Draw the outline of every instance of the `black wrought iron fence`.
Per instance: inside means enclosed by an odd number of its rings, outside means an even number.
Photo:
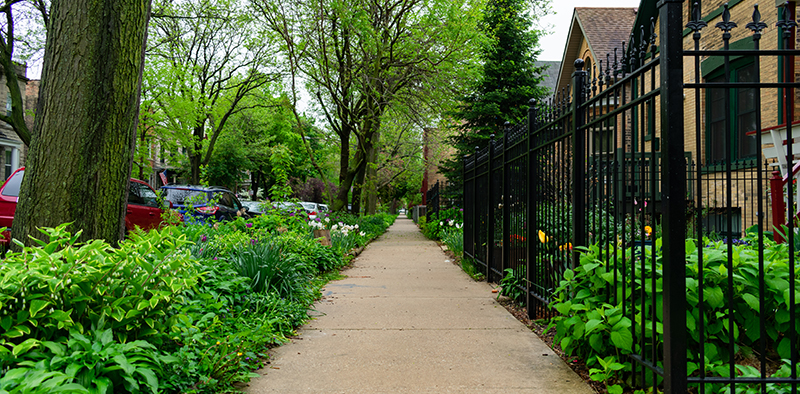
[[[800,321],[796,305],[800,303],[796,258],[800,240],[795,231],[797,198],[793,167],[800,157],[793,132],[796,108],[795,38],[794,3],[779,7],[771,27],[764,23],[757,6],[749,5],[753,17],[740,23],[735,43],[731,42],[736,27],[726,4],[704,16],[697,4],[686,5],[681,1],[665,1],[658,4],[658,18],[634,29],[631,43],[585,70],[582,60],[576,61],[571,86],[546,102],[532,103],[527,124],[507,127],[502,136],[464,160],[465,255],[473,259],[491,281],[498,281],[508,268],[525,276],[528,312],[531,317],[548,317],[560,314],[575,317],[575,326],[586,327],[589,304],[602,305],[602,313],[614,314],[612,342],[632,365],[623,380],[630,384],[671,393],[797,392],[800,355]],[[770,207],[769,177],[779,167],[785,178],[772,181],[785,203]],[[769,50],[759,48],[764,29],[779,30]],[[711,20],[717,21],[711,41],[703,45],[701,32]],[[597,341],[601,336],[581,331],[581,341]],[[550,308],[557,296],[561,310]],[[580,308],[564,307],[566,299]],[[787,224],[775,229],[773,223]]]
[[[440,183],[438,180],[426,193],[426,197],[427,207],[426,214],[427,220],[431,220],[432,216],[438,214],[440,210],[441,197],[441,190]]]

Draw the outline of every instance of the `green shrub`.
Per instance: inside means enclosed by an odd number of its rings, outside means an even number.
[[[497,297],[504,295],[510,298],[515,302],[521,305],[525,305],[525,289],[527,289],[527,280],[525,274],[525,266],[521,265],[515,269],[509,268],[505,270],[506,275],[500,282],[501,290]]]
[[[174,228],[132,235],[132,240],[123,242],[117,250],[102,241],[96,240],[83,244],[76,244],[77,236],[66,231],[66,224],[53,229],[48,228],[41,230],[50,237],[48,242],[39,241],[42,247],[25,247],[21,253],[10,253],[0,266],[0,356],[0,365],[7,366],[9,362],[8,355],[14,347],[30,338],[42,341],[58,340],[67,336],[70,329],[83,332],[105,319],[106,327],[112,330],[120,342],[157,335],[166,329],[166,310],[172,302],[179,300],[181,291],[196,284],[199,273],[197,262],[187,251],[179,249],[189,242]]]
[[[92,330],[91,338],[71,329],[67,344],[51,341],[36,341],[35,349],[25,354],[25,360],[19,363],[18,367],[10,369],[0,380],[0,392],[54,392],[58,391],[110,393],[136,393],[143,392],[145,387],[152,393],[159,392],[159,375],[163,375],[163,365],[177,361],[175,357],[161,355],[153,345],[143,340],[120,343],[115,340],[111,329],[103,330]]]
[[[706,239],[699,248],[694,240],[686,240],[687,346],[689,374],[696,374],[702,367],[708,376],[729,377],[731,355],[735,360],[746,360],[763,339],[766,343],[769,359],[789,359],[792,346],[788,339],[791,330],[800,335],[800,326],[790,321],[787,297],[790,285],[800,289],[800,277],[790,282],[788,245],[769,242],[764,246],[764,292],[759,291],[759,247],[755,239],[737,240],[733,246],[733,257],[728,255],[728,245],[721,241],[713,242]],[[594,246],[582,249],[579,267],[566,271],[551,305],[561,315],[552,319],[550,326],[556,329],[555,339],[566,353],[583,358],[590,368],[597,367],[601,359],[610,366],[612,361],[624,366],[618,369],[596,368],[599,375],[608,374],[607,384],[624,384],[623,372],[630,371],[630,363],[613,360],[624,360],[626,354],[641,350],[633,344],[631,329],[632,325],[636,336],[647,344],[654,340],[658,348],[663,345],[662,316],[657,313],[655,333],[651,328],[653,321],[642,322],[642,309],[659,311],[663,309],[662,289],[661,242],[658,238],[652,247],[636,247],[607,250]],[[614,269],[642,254],[647,263],[637,267],[636,277],[654,277],[654,284],[641,286]],[[622,299],[621,282],[614,286],[615,278],[626,281],[627,296],[644,291],[644,301],[625,305],[636,310],[623,316],[621,303],[612,303],[613,294]],[[725,384],[707,384],[708,393],[728,392]],[[730,355],[728,342],[731,335],[735,341],[736,354]],[[700,280],[703,280],[703,315],[700,315]],[[729,294],[728,276],[732,265],[733,294]],[[762,317],[765,321],[766,336],[762,338],[759,326]],[[704,361],[699,359],[701,333],[703,338]],[[728,333],[728,321],[732,317],[734,325],[733,333]],[[699,262],[698,251],[702,248],[703,260]],[[748,367],[737,365],[741,374]],[[705,332],[699,332],[702,318]],[[729,266],[729,257],[736,262]],[[627,316],[636,316],[634,322]],[[745,384],[736,388],[747,389]]]

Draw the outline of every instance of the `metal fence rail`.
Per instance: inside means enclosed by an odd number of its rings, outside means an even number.
[[[669,393],[770,392],[797,392],[800,355],[799,292],[795,244],[797,200],[790,163],[794,162],[792,122],[795,118],[795,63],[793,6],[782,6],[777,24],[780,49],[760,50],[761,32],[767,28],[755,6],[752,19],[737,23],[751,35],[737,41],[737,49],[730,49],[731,30],[736,28],[726,5],[704,20],[698,4],[686,5],[679,1],[665,1],[658,4],[658,20],[634,29],[636,47],[621,48],[586,70],[581,60],[576,62],[571,86],[546,102],[531,103],[527,124],[508,126],[486,146],[464,159],[465,256],[472,258],[490,281],[498,281],[510,270],[524,276],[528,314],[535,319],[559,314],[549,306],[566,271],[581,266],[579,247],[595,247],[605,285],[592,296],[621,312],[628,321],[631,341],[629,383]],[[779,96],[780,110],[772,117],[784,120],[786,151],[768,162],[761,161],[763,124],[761,98]],[[773,209],[788,210],[770,216],[769,176],[779,162],[791,171],[784,182],[774,181],[786,201]],[[722,34],[721,48],[701,44],[706,21],[720,16],[715,28]],[[786,223],[786,245],[773,244],[772,222]],[[767,81],[759,63],[768,60],[779,65],[775,79]],[[682,40],[690,34],[694,50]]]

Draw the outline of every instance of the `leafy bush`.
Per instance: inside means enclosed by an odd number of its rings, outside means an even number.
[[[521,265],[515,269],[509,268],[505,270],[506,275],[500,282],[501,290],[497,297],[504,295],[510,298],[515,302],[524,305],[526,297],[524,290],[528,288],[525,273],[525,266]]]
[[[788,245],[769,243],[764,247],[764,293],[759,290],[758,242],[738,241],[733,247],[733,295],[728,292],[728,245],[721,241],[715,242],[705,241],[701,247],[692,240],[686,240],[687,333],[688,365],[688,374],[697,374],[702,367],[708,376],[728,377],[730,369],[729,336],[736,341],[734,360],[746,360],[763,339],[766,343],[769,359],[790,359],[789,333],[793,330],[800,335],[800,326],[789,320],[788,297],[790,284]],[[584,358],[588,367],[596,367],[602,358],[607,367],[596,368],[598,374],[609,375],[606,384],[626,384],[621,374],[630,370],[630,362],[616,362],[635,350],[631,333],[632,323],[638,337],[649,344],[655,334],[656,346],[662,346],[661,315],[657,316],[656,331],[651,330],[651,323],[642,324],[642,309],[662,311],[661,242],[659,238],[652,247],[620,248],[616,250],[602,250],[596,246],[581,249],[580,265],[574,270],[567,270],[556,292],[555,301],[551,304],[561,315],[551,320],[551,327],[556,327],[556,339],[566,353]],[[637,309],[631,315],[636,316],[635,322],[623,315],[621,303],[611,304],[612,296],[618,291],[614,284],[614,278],[626,281],[627,289],[640,288],[613,268],[622,264],[623,255],[627,262],[642,253],[648,261],[654,261],[638,268],[637,277],[655,277],[655,285],[643,286],[644,301],[626,305]],[[721,393],[729,389],[724,384],[708,384],[706,392]],[[700,315],[700,279],[701,266],[703,286],[703,316]],[[760,318],[765,319],[766,337],[762,338],[759,327]],[[700,334],[702,334],[705,360],[699,360]],[[733,333],[728,332],[728,318],[733,318],[734,328]],[[748,367],[737,364],[736,369],[742,374]],[[800,288],[800,278],[794,280],[794,286]],[[699,261],[698,252],[702,249],[703,261]],[[702,318],[704,333],[699,331]],[[734,300],[732,305],[727,304],[728,299]]]
[[[85,336],[75,330],[71,330],[66,344],[49,341],[27,340],[37,342],[34,346],[39,348],[25,354],[25,361],[20,362],[18,367],[10,369],[0,381],[0,390],[7,392],[50,392],[59,391],[111,393],[136,393],[144,391],[140,381],[153,393],[157,393],[159,389],[158,375],[163,375],[163,365],[176,361],[175,357],[161,355],[153,345],[143,340],[120,343],[115,340],[111,329],[103,330],[92,330],[92,337]]]
[[[53,229],[48,228],[41,230],[50,237],[48,242],[39,241],[42,247],[25,247],[21,253],[10,253],[0,266],[0,324],[3,330],[0,336],[0,357],[5,357],[15,346],[29,338],[45,341],[65,337],[70,329],[83,332],[105,318],[106,324],[122,342],[155,335],[165,329],[166,310],[171,302],[179,298],[181,291],[195,284],[199,275],[198,266],[187,250],[180,250],[188,241],[174,227],[139,235],[134,234],[131,241],[123,242],[117,250],[103,241],[95,240],[85,244],[76,244],[77,236],[66,231],[66,224]]]

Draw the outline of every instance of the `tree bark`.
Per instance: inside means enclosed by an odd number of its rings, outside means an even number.
[[[146,29],[150,12],[150,0],[53,0],[45,51],[42,83],[29,156],[13,225],[13,236],[28,244],[33,243],[28,236],[45,239],[36,227],[53,227],[66,222],[72,222],[71,231],[83,231],[80,240],[103,239],[115,245],[123,237],[129,179],[131,171],[138,117]]]
[[[367,192],[365,213],[368,215],[375,215],[376,211],[378,191],[377,166],[377,153],[380,143],[380,132],[376,131],[371,139],[370,147],[367,158],[366,177],[366,182]]]

